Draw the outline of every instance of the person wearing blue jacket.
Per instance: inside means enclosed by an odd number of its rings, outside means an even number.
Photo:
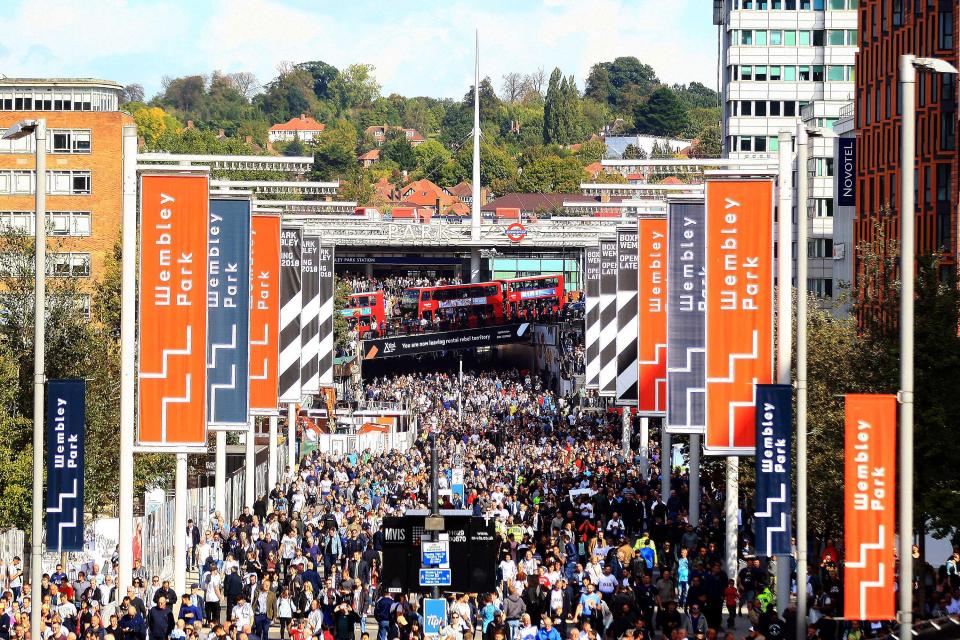
[[[158,604],[149,611],[146,623],[149,634],[150,640],[159,640],[168,638],[175,625],[171,610],[167,604],[166,598],[161,596],[158,600]]]
[[[553,627],[552,620],[549,616],[544,616],[542,626],[537,630],[536,640],[562,640],[558,631]]]
[[[143,617],[137,610],[135,606],[130,605],[127,610],[126,614],[119,619],[119,626],[122,633],[122,638],[116,640],[146,640],[147,628]]]
[[[187,624],[192,626],[195,621],[203,621],[203,612],[195,605],[191,603],[190,597],[187,593],[182,596],[182,601],[177,619],[183,619]]]

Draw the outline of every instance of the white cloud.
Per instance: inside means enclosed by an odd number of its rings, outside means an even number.
[[[384,3],[373,0],[297,3],[281,0],[219,0],[209,3],[168,0],[141,2],[134,0],[48,0],[42,3],[26,1],[2,15],[7,31],[21,36],[4,42],[5,50],[0,50],[0,71],[8,75],[107,75],[123,82],[142,82],[149,92],[159,89],[161,75],[250,70],[264,83],[274,77],[280,61],[324,60],[338,67],[358,62],[375,64],[384,92],[459,98],[473,81],[473,30],[481,30],[481,74],[492,78],[496,87],[504,72],[530,72],[542,66],[548,73],[556,65],[583,84],[592,63],[630,54],[653,66],[664,82],[699,81],[715,85],[715,45],[703,39],[712,35],[709,7],[701,0],[548,0],[505,3],[489,0],[481,3],[452,0]],[[42,39],[28,38],[39,30]]]

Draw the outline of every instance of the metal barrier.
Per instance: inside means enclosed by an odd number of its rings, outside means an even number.
[[[171,496],[162,506],[146,516],[137,519],[136,529],[140,534],[143,564],[149,575],[159,575],[163,579],[173,579],[173,552],[174,536],[184,534],[174,531],[174,500]],[[189,489],[187,499],[187,518],[195,521],[202,530],[210,526],[215,512],[220,510],[226,527],[244,508],[245,478],[246,468],[242,467],[225,480],[225,504],[222,509],[215,505],[215,488],[211,486]],[[268,459],[255,466],[255,497],[267,493]],[[278,473],[282,473],[286,466],[287,444],[278,446]]]

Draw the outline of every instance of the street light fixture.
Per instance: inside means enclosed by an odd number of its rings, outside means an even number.
[[[42,119],[20,121],[10,127],[1,138],[5,140],[17,140],[33,134],[35,138],[36,175],[35,182],[35,281],[34,363],[33,452],[33,483],[31,549],[31,638],[40,638],[41,603],[39,590],[42,574],[43,472],[45,351],[45,233],[46,121]]]
[[[913,465],[914,427],[913,423],[914,365],[915,216],[914,181],[916,143],[915,136],[916,120],[915,87],[917,70],[935,73],[958,73],[957,69],[947,61],[931,58],[919,58],[906,53],[899,58],[899,79],[902,99],[901,144],[900,154],[901,190],[900,218],[901,230],[901,267],[900,368],[901,380],[899,396],[900,404],[900,422],[899,471],[901,485],[899,511],[899,560],[900,564],[899,589],[900,638],[911,638],[913,617],[912,588],[913,564],[912,550],[913,538]]]

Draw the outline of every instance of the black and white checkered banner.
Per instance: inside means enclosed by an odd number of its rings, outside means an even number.
[[[617,319],[616,297],[617,289],[617,243],[616,239],[600,241],[601,259],[600,290],[600,363],[599,392],[601,396],[613,397],[616,393],[616,375],[617,371],[616,354]]]
[[[300,315],[301,339],[301,354],[300,358],[301,374],[301,394],[306,395],[319,393],[319,355],[320,339],[319,332],[320,286],[319,259],[320,240],[318,236],[304,235],[302,239],[301,262],[302,281],[301,286],[301,299],[302,305]]]
[[[585,248],[584,266],[585,284],[585,317],[586,321],[585,328],[586,357],[585,368],[586,388],[591,389],[598,389],[600,374],[600,279],[601,253],[599,245]]]
[[[301,401],[301,325],[300,321],[302,276],[301,269],[302,227],[283,225],[281,232],[281,288],[279,379],[279,401],[283,403],[296,403]]]
[[[617,292],[616,296],[617,318],[616,356],[617,364],[616,391],[616,403],[621,406],[636,406],[638,402],[638,330],[639,326],[638,309],[638,279],[639,275],[638,230],[634,227],[617,228]]]
[[[705,205],[703,201],[669,202],[669,226],[667,294],[668,327],[667,342],[667,391],[668,399],[666,428],[668,433],[685,433],[704,434],[706,425],[705,404],[706,351],[705,296]]]
[[[319,269],[319,385],[330,385],[334,383],[333,377],[334,345],[334,330],[333,323],[335,284],[334,276],[335,250],[333,245],[320,246],[318,263]]]

